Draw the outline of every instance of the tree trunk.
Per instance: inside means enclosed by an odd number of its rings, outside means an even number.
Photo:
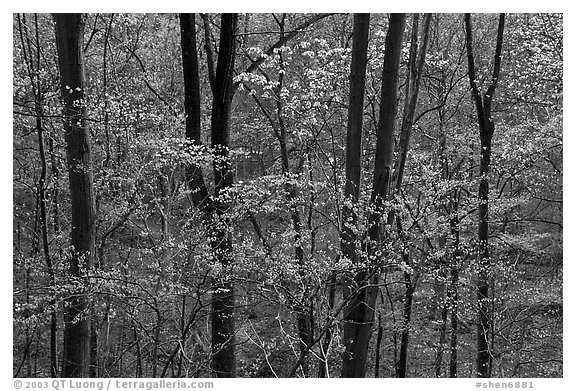
[[[341,249],[343,256],[354,263],[358,262],[356,247],[357,215],[355,211],[359,198],[361,183],[362,139],[362,130],[364,106],[365,76],[367,61],[367,50],[370,14],[354,14],[354,23],[352,57],[350,77],[350,86],[346,151],[346,179],[344,192],[345,202],[342,209]]]
[[[398,360],[396,364],[396,377],[401,378],[406,378],[408,351],[409,337],[410,333],[409,331],[411,318],[413,298],[415,289],[415,285],[412,281],[410,273],[404,273],[405,286],[406,288],[404,302],[402,326],[400,350]]]
[[[230,137],[229,126],[231,106],[233,95],[233,83],[235,52],[235,37],[238,14],[221,14],[220,47],[213,83],[213,98],[211,118],[211,138],[213,151],[216,157],[214,164],[214,197],[209,196],[200,167],[194,164],[187,167],[186,175],[193,202],[203,213],[203,218],[208,230],[208,238],[214,260],[222,266],[222,274],[213,278],[212,285],[212,303],[211,317],[212,339],[212,369],[217,377],[236,377],[234,309],[235,305],[234,286],[228,271],[233,262],[232,253],[232,239],[224,217],[229,206],[222,196],[233,185],[233,173],[229,158]],[[201,145],[200,108],[200,88],[196,39],[195,16],[191,14],[180,14],[181,38],[185,92],[186,134],[187,139],[196,145]]]
[[[214,178],[215,182],[214,205],[212,224],[210,228],[210,240],[213,254],[217,262],[222,265],[222,275],[214,277],[212,285],[212,367],[217,377],[236,377],[234,308],[235,304],[234,287],[231,276],[227,275],[229,267],[233,264],[231,234],[226,222],[221,220],[229,207],[225,198],[221,198],[233,183],[233,173],[229,158],[230,135],[229,128],[231,105],[233,96],[232,87],[234,72],[235,48],[235,37],[238,14],[222,14],[221,19],[220,44],[215,79],[211,120],[211,131],[212,145],[216,157],[214,165]]]
[[[378,315],[378,328],[375,351],[376,349],[375,356],[374,375],[375,379],[380,377],[381,345],[383,337],[383,328],[381,316],[381,312]]]
[[[398,195],[402,184],[404,170],[408,152],[416,107],[418,99],[421,76],[424,67],[429,37],[429,30],[432,14],[425,14],[424,21],[424,25],[422,29],[422,42],[418,49],[418,17],[416,13],[414,17],[409,67],[407,78],[405,106],[404,107],[398,152],[398,157],[396,160],[394,170],[394,186],[395,194]],[[388,221],[390,225],[393,220],[389,218]]]
[[[457,344],[458,322],[458,283],[459,267],[456,263],[451,269],[450,298],[450,314],[451,337],[450,344],[450,353],[449,376],[451,378],[457,377]]]
[[[413,303],[414,294],[418,277],[409,272],[404,272],[405,295],[404,300],[402,322],[402,328],[400,342],[400,351],[395,366],[396,377],[405,379],[407,371],[408,351],[410,331],[410,326]],[[402,251],[402,262],[405,266],[410,264],[410,254],[407,248],[405,235],[403,234],[402,222],[399,215],[396,220],[398,234],[402,243],[404,243]]]
[[[196,39],[195,14],[179,14],[181,33],[181,45],[183,65],[184,87],[184,106],[186,118],[186,139],[192,143],[198,146],[202,144],[201,137],[201,106],[200,89],[199,70]],[[205,219],[210,216],[209,205],[210,200],[208,193],[200,167],[195,164],[191,164],[186,169],[186,177],[192,200],[195,206],[201,210]]]
[[[44,256],[48,271],[51,286],[53,290],[50,302],[51,309],[50,338],[50,369],[51,377],[56,377],[58,372],[57,351],[57,318],[56,287],[55,272],[49,247],[48,230],[47,193],[46,185],[47,177],[47,160],[45,151],[43,109],[43,95],[40,75],[41,53],[41,46],[38,22],[38,15],[34,13],[34,19],[36,46],[35,59],[36,65],[34,68],[34,61],[29,34],[29,30],[27,26],[22,26],[22,22],[26,25],[26,18],[21,18],[18,14],[19,29],[23,52],[24,59],[27,66],[29,76],[32,90],[35,98],[34,102],[36,118],[36,128],[38,140],[39,154],[41,168],[40,177],[38,183],[38,192],[42,245]],[[52,153],[52,164],[55,187],[57,190],[58,171],[54,164],[54,158]],[[57,212],[57,192],[55,189],[54,193],[54,206]]]
[[[490,377],[490,360],[491,352],[488,344],[491,325],[489,310],[489,285],[491,264],[488,243],[489,235],[488,217],[489,213],[489,190],[488,177],[491,154],[491,144],[495,126],[491,114],[491,106],[498,80],[500,71],[505,15],[500,13],[498,28],[493,73],[490,86],[482,97],[476,81],[476,70],[474,64],[474,58],[472,46],[472,37],[471,14],[465,14],[466,44],[468,64],[468,71],[472,94],[476,108],[481,144],[479,199],[478,249],[479,257],[478,271],[476,288],[478,307],[477,338],[477,352],[476,365],[477,377]]]
[[[61,84],[61,91],[64,104],[64,127],[67,146],[67,157],[71,203],[71,244],[73,248],[69,266],[69,272],[72,278],[82,281],[87,271],[91,269],[93,263],[95,240],[95,211],[89,133],[86,123],[84,58],[83,46],[84,18],[83,14],[54,14]],[[89,377],[90,359],[90,326],[89,299],[79,286],[67,299],[64,321],[65,322],[62,377]]]
[[[393,143],[393,134],[397,103],[397,81],[402,39],[406,14],[391,14],[385,46],[380,114],[380,119],[377,131],[377,139],[373,186],[371,201],[374,211],[370,213],[368,221],[368,231],[370,242],[367,253],[371,256],[376,253],[376,244],[381,240],[380,223],[384,202],[387,196],[391,178]],[[377,293],[378,275],[378,266],[376,261],[371,263],[370,267],[356,272],[353,278],[344,288],[347,293],[347,303],[344,313],[344,340],[345,350],[343,354],[342,371],[342,377],[364,377],[366,368],[367,356],[373,321]]]
[[[318,378],[324,378],[329,377],[328,364],[328,359],[329,351],[332,339],[332,328],[331,326],[327,328],[324,338],[321,343],[321,361],[319,365]],[[332,313],[334,308],[336,292],[336,273],[332,272],[330,276],[328,286],[328,313]]]
[[[285,187],[286,200],[290,210],[290,217],[294,234],[294,247],[296,259],[298,263],[298,273],[301,280],[301,297],[294,305],[294,310],[296,313],[296,321],[298,336],[298,341],[300,356],[305,356],[302,361],[301,368],[304,377],[308,377],[309,369],[307,357],[308,347],[312,339],[312,323],[308,311],[309,297],[306,266],[306,260],[302,238],[302,221],[300,211],[297,204],[298,187],[287,179],[291,173],[287,140],[287,131],[284,116],[284,106],[281,95],[283,86],[285,70],[285,64],[281,52],[279,52],[279,57],[280,69],[278,83],[274,90],[276,97],[276,112],[278,120],[277,137],[279,141],[280,147],[282,167],[282,171],[287,180]],[[284,30],[285,14],[278,22],[280,31],[280,40],[284,39]]]
[[[367,59],[367,52],[370,14],[354,14],[352,58],[350,76],[350,87],[347,132],[346,155],[346,179],[344,192],[345,200],[342,212],[341,243],[342,255],[354,264],[358,264],[360,260],[357,254],[356,247],[357,216],[355,210],[358,205],[360,190],[362,151],[362,130]],[[364,302],[359,302],[360,298],[355,296],[354,290],[356,289],[354,277],[350,276],[344,283],[344,300],[349,300],[344,310],[344,343],[346,350],[343,355],[342,372],[341,377],[364,377],[368,341],[363,342],[357,337],[358,329],[364,325],[356,323],[358,316],[363,317],[357,310],[363,311]],[[354,348],[360,348],[363,352],[357,352]],[[370,325],[365,335],[370,333]],[[368,316],[372,322],[373,314]],[[362,345],[358,345],[359,341]]]
[[[439,341],[437,348],[436,356],[435,361],[435,377],[438,378],[442,377],[442,365],[446,340],[447,323],[449,306],[449,297],[445,297],[444,304],[441,313],[441,321]]]
[[[398,153],[394,169],[394,191],[395,197],[399,197],[403,179],[404,168],[407,158],[415,112],[418,99],[420,81],[425,62],[425,58],[428,42],[431,14],[426,14],[422,31],[422,43],[418,49],[419,16],[415,13],[413,21],[411,45],[406,88],[406,94]],[[416,283],[411,283],[411,274],[405,273],[405,283],[406,287],[404,303],[403,326],[401,336],[400,354],[396,366],[396,377],[406,377],[410,323],[412,307],[412,301]],[[392,225],[396,216],[393,208],[388,214],[388,224]],[[410,260],[409,254],[403,254],[404,262],[409,266]],[[398,227],[402,227],[398,216],[397,217]],[[401,238],[403,235],[401,228],[398,233]]]

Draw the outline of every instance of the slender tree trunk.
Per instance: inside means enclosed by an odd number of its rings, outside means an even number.
[[[398,153],[394,170],[394,191],[395,197],[399,197],[403,179],[404,170],[408,153],[414,116],[418,98],[421,75],[424,67],[429,35],[429,28],[432,14],[426,14],[422,31],[422,43],[418,48],[419,15],[415,14],[413,20],[411,44],[406,90],[406,94]],[[409,273],[405,273],[404,277],[406,286],[404,303],[403,324],[401,338],[400,354],[396,363],[396,377],[406,377],[408,352],[409,334],[413,297],[415,286]],[[388,214],[388,224],[392,225],[396,216],[393,208]],[[396,217],[400,237],[404,236],[401,229],[400,216]],[[403,256],[405,264],[410,265],[410,255],[404,252]]]
[[[458,322],[458,284],[459,266],[457,264],[452,266],[451,272],[450,295],[450,326],[451,328],[450,351],[449,378],[453,378],[457,377],[457,344]],[[455,257],[455,261],[457,261],[458,257]]]
[[[449,297],[445,296],[444,304],[442,308],[441,315],[441,321],[439,341],[436,354],[435,363],[435,377],[440,378],[442,375],[442,365],[444,353],[444,349],[446,342],[447,324],[449,305]]]
[[[447,265],[450,269],[451,277],[454,271],[458,271],[458,262],[457,251],[459,240],[459,233],[456,225],[458,220],[457,213],[457,191],[454,191],[452,195],[449,195],[448,203],[447,214],[450,219],[450,223],[452,238],[454,242],[451,246],[451,252],[448,246],[447,234],[441,235],[439,239],[439,248],[446,248],[446,261],[439,264],[441,278],[437,279],[438,286],[440,286],[444,297],[443,301],[444,303],[441,313],[441,324],[439,340],[435,362],[435,376],[439,379],[442,375],[442,365],[447,335],[448,321],[448,314],[454,307],[454,301],[453,282],[451,278],[449,286],[446,282],[447,278],[444,268]],[[439,164],[443,181],[450,181],[449,172],[448,160],[446,156],[446,136],[444,130],[444,115],[440,112],[440,125],[438,135],[439,144],[438,149]],[[439,87],[439,97],[441,92]],[[453,335],[454,339],[458,336]]]
[[[321,378],[325,378],[329,376],[328,365],[328,356],[331,343],[332,339],[332,328],[330,325],[327,329],[323,339],[321,343],[321,361],[319,366],[318,377]],[[337,282],[336,279],[336,274],[333,272],[329,279],[328,292],[328,314],[332,313],[335,305],[336,287]]]
[[[404,301],[402,327],[400,349],[398,360],[396,363],[396,376],[399,378],[406,378],[407,367],[408,351],[410,329],[410,325],[413,299],[415,288],[415,283],[412,282],[412,277],[410,273],[404,273],[405,287],[405,296]]]
[[[493,71],[491,82],[483,97],[477,86],[472,43],[472,37],[471,14],[465,14],[466,45],[468,64],[468,72],[472,93],[472,97],[475,103],[479,128],[481,147],[479,197],[478,251],[479,255],[478,271],[476,288],[478,307],[476,372],[478,377],[490,377],[490,359],[491,353],[488,342],[491,325],[489,310],[489,289],[491,264],[488,244],[489,234],[488,213],[489,215],[489,189],[488,176],[490,163],[492,138],[495,128],[491,113],[491,106],[498,80],[500,71],[505,15],[500,13]]]
[[[458,294],[458,277],[460,265],[459,234],[459,223],[458,208],[461,189],[457,189],[447,196],[447,203],[446,216],[450,221],[450,238],[452,242],[448,242],[448,234],[442,235],[439,240],[440,248],[446,248],[446,261],[450,274],[449,282],[443,283],[446,277],[443,268],[441,271],[443,276],[442,287],[445,294],[445,304],[441,314],[441,327],[435,367],[436,377],[442,377],[442,364],[446,341],[450,332],[449,353],[449,377],[457,377],[457,370]],[[438,150],[438,162],[443,180],[448,182],[452,179],[449,170],[449,163],[446,153],[446,139],[445,126],[446,112],[442,107],[439,111]],[[445,103],[447,87],[447,77],[440,79],[436,89],[436,103],[439,107]],[[439,18],[436,18],[436,28],[438,29]],[[438,41],[436,45],[438,50]]]
[[[420,82],[425,63],[425,59],[427,51],[429,38],[429,31],[432,14],[425,14],[420,48],[418,41],[418,17],[416,13],[414,17],[412,42],[411,47],[410,63],[407,77],[406,96],[401,128],[398,152],[398,157],[396,160],[394,170],[394,190],[396,195],[399,195],[402,184],[405,165],[409,148],[412,128],[414,123],[414,117],[418,100]],[[388,222],[391,223],[392,220],[389,216]]]
[[[109,22],[106,28],[104,36],[103,51],[103,55],[102,59],[103,63],[102,71],[102,75],[104,98],[104,129],[105,137],[106,141],[105,150],[106,157],[104,162],[104,166],[107,167],[111,164],[111,145],[109,123],[109,106],[108,83],[108,65],[107,57],[109,41],[109,36],[112,29],[112,25],[114,17],[114,14],[111,14]]]
[[[35,98],[36,126],[41,167],[40,177],[38,183],[39,212],[42,243],[43,252],[49,275],[50,285],[53,290],[50,302],[51,309],[50,336],[50,369],[51,377],[56,377],[58,372],[57,351],[57,324],[56,287],[55,272],[49,247],[48,230],[47,193],[46,189],[47,169],[47,160],[45,150],[43,112],[43,95],[40,74],[40,69],[41,57],[40,50],[41,46],[38,22],[38,15],[34,14],[35,37],[36,41],[35,65],[27,26],[22,26],[22,21],[19,14],[18,16],[20,35],[25,63],[26,63],[33,93]],[[53,167],[54,180],[57,181],[57,169]],[[58,199],[53,199],[56,203]],[[26,42],[23,40],[26,36]]]
[[[194,145],[199,147],[202,143],[201,136],[201,105],[199,71],[196,38],[195,14],[180,14],[181,42],[184,82],[184,106],[186,118],[186,139]],[[208,193],[200,167],[195,164],[190,164],[186,169],[186,177],[194,205],[202,211],[205,220],[209,219],[211,212],[211,200]]]
[[[400,340],[400,350],[395,366],[396,377],[401,378],[405,378],[407,373],[408,351],[410,331],[410,326],[413,303],[414,294],[416,287],[417,275],[409,272],[404,272],[404,277],[405,293],[403,305],[402,324],[402,328]],[[405,235],[403,231],[401,219],[399,215],[396,220],[398,234],[402,243],[404,243],[402,251],[402,263],[406,265],[410,265],[410,253],[407,248]]]
[[[81,283],[86,273],[93,265],[95,241],[95,210],[89,132],[86,124],[84,56],[83,48],[84,16],[80,14],[54,14],[61,84],[61,91],[64,104],[64,127],[67,146],[67,157],[71,203],[71,244],[73,248],[69,266],[70,276]],[[77,287],[66,300],[62,377],[89,377],[90,357],[90,326],[89,299],[83,291],[83,287]]]
[[[304,377],[309,375],[309,367],[307,358],[309,346],[313,339],[313,314],[310,310],[309,286],[305,252],[303,242],[303,224],[300,210],[297,204],[298,200],[298,186],[287,181],[284,187],[286,200],[289,208],[290,218],[294,232],[294,247],[296,259],[298,263],[298,273],[301,280],[301,290],[299,296],[290,304],[296,315],[296,324],[300,354],[298,361]],[[280,69],[277,85],[273,88],[276,104],[276,114],[275,118],[254,95],[253,98],[264,113],[273,129],[280,146],[280,155],[283,174],[288,177],[291,173],[287,136],[288,134],[285,121],[284,104],[281,96],[284,83],[285,63],[281,52],[278,52]],[[325,17],[327,14],[316,15],[285,35],[285,14],[280,18],[276,18],[280,33],[278,41],[266,51],[266,56],[272,55],[274,51],[294,37],[300,29],[304,28]],[[261,57],[253,61],[246,71],[246,73],[255,71],[263,61],[265,57]],[[325,375],[324,368],[320,368],[320,377]],[[312,236],[311,253],[314,249],[314,240]],[[262,71],[266,78],[269,77]],[[233,86],[237,87],[239,82]]]
[[[368,246],[368,255],[375,256],[377,249],[377,245],[382,237],[380,228],[383,205],[388,193],[391,179],[393,147],[393,135],[397,104],[397,83],[400,54],[406,14],[391,14],[385,46],[380,114],[380,119],[377,131],[377,139],[373,186],[371,201],[374,211],[370,213],[368,220],[368,233],[370,242]],[[342,371],[342,377],[365,377],[368,350],[374,316],[379,272],[377,260],[367,267],[356,272],[351,283],[344,289],[350,289],[344,314],[344,340],[345,350],[343,354]]]
[[[290,211],[290,217],[294,234],[294,247],[296,259],[298,263],[298,271],[301,282],[301,298],[294,306],[296,317],[300,355],[306,357],[302,360],[301,369],[304,377],[308,377],[309,371],[307,356],[308,346],[312,339],[312,326],[307,306],[309,299],[306,265],[302,233],[303,229],[301,215],[297,203],[298,189],[296,185],[287,180],[285,187],[286,198]],[[277,136],[280,146],[282,169],[283,174],[288,178],[291,173],[287,140],[287,130],[284,117],[284,106],[281,95],[284,80],[285,64],[281,53],[279,53],[280,70],[278,83],[274,90],[276,97],[276,113],[278,119]],[[282,18],[278,21],[280,32],[280,41],[284,36],[284,31],[285,13]]]
[[[378,328],[376,344],[375,350],[375,360],[374,377],[376,378],[380,377],[381,345],[383,337],[383,328],[381,316],[381,312],[378,315]]]

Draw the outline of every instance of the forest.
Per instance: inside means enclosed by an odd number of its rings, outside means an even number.
[[[12,14],[13,47],[13,377],[223,378],[480,377],[563,377],[563,14],[387,14],[293,13],[95,14]]]

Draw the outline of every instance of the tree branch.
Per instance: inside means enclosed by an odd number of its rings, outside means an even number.
[[[274,50],[281,48],[284,45],[303,30],[307,28],[318,21],[329,16],[333,15],[333,13],[324,13],[320,14],[316,14],[295,28],[290,32],[286,34],[276,41],[273,45],[268,48],[265,53],[260,56],[257,60],[253,61],[251,65],[243,72],[246,73],[252,73],[270,56],[274,54]],[[242,82],[238,81],[234,83],[232,93],[235,93],[241,83]]]

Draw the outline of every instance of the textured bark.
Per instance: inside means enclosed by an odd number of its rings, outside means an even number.
[[[469,77],[472,93],[472,97],[475,103],[481,144],[479,197],[478,251],[479,257],[478,274],[476,288],[478,307],[477,338],[477,350],[476,367],[477,377],[490,377],[490,361],[491,353],[488,342],[491,325],[491,319],[489,311],[490,258],[488,242],[489,236],[489,225],[488,221],[489,215],[489,189],[488,176],[490,163],[492,139],[495,127],[491,114],[491,106],[500,73],[502,44],[503,39],[505,15],[500,13],[492,79],[487,90],[482,97],[476,82],[476,72],[472,44],[472,37],[471,14],[465,14],[466,45]]]
[[[380,109],[380,117],[377,132],[376,152],[372,195],[371,202],[374,211],[370,213],[368,220],[368,234],[370,241],[368,248],[369,255],[375,255],[376,247],[381,238],[381,225],[382,209],[389,190],[391,178],[393,147],[393,135],[397,104],[397,85],[400,54],[406,14],[391,14],[389,23],[389,27],[386,39],[382,81],[382,93]],[[373,264],[366,268],[355,273],[351,287],[351,292],[344,314],[345,350],[343,354],[342,377],[365,377],[368,348],[371,335],[376,300],[378,279],[378,270],[377,265]]]
[[[65,136],[67,147],[67,158],[71,204],[71,244],[73,248],[69,266],[69,275],[81,282],[85,272],[93,266],[95,239],[95,210],[89,134],[85,119],[86,111],[84,103],[85,91],[84,54],[83,50],[84,16],[80,14],[54,14],[61,84],[61,90],[64,107],[63,111]],[[65,326],[64,333],[63,362],[62,377],[89,377],[90,357],[90,320],[88,299],[80,287],[68,297],[64,317]]]
[[[393,138],[397,107],[397,91],[399,63],[404,26],[406,14],[392,14],[390,18],[390,24],[385,44],[385,52],[382,81],[382,91],[379,116],[380,115],[377,131],[377,141],[372,194],[371,201],[376,210],[369,217],[369,234],[371,241],[375,242],[381,237],[380,224],[383,205],[388,196],[391,180],[394,142]]]

